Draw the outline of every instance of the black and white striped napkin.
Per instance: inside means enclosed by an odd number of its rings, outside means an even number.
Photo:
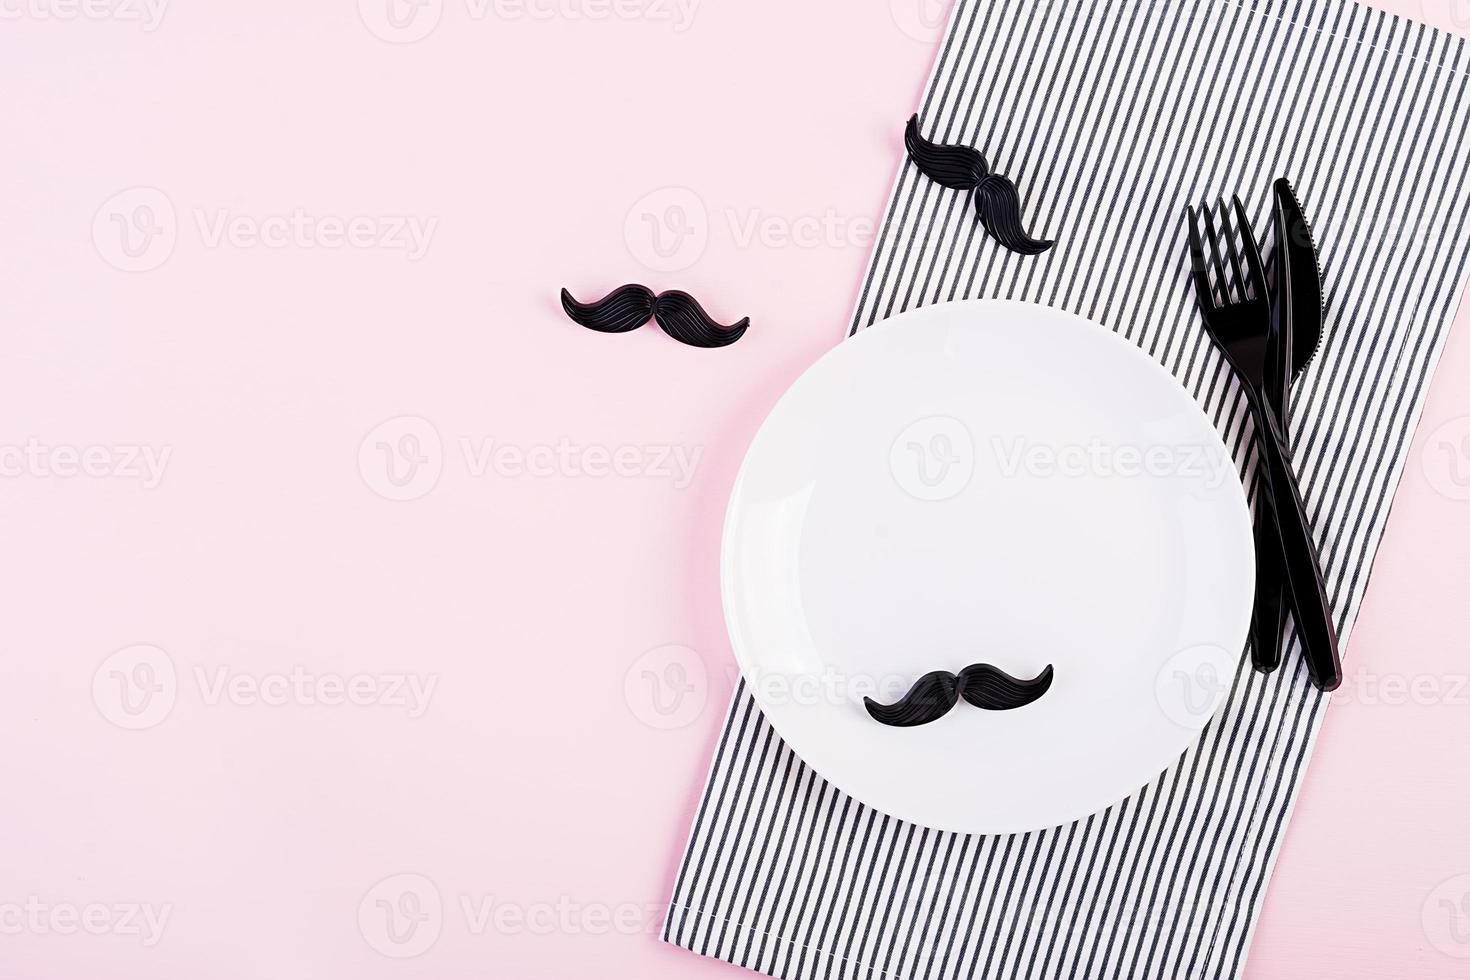
[[[853,332],[907,309],[954,299],[1005,296],[1063,308],[1113,328],[1162,361],[1200,401],[1246,466],[1248,425],[1239,388],[1199,328],[1187,275],[1182,206],[1239,192],[1260,233],[1269,228],[1270,180],[1290,176],[1314,226],[1325,276],[1326,342],[1293,396],[1294,457],[1316,531],[1345,649],[1429,381],[1464,286],[1470,249],[1470,54],[1466,41],[1343,0],[958,0],[920,111],[923,132],[938,141],[976,145],[1021,188],[1027,229],[1058,244],[1037,259],[1010,255],[984,236],[962,194],[935,186],[906,163],[900,171],[852,325]],[[782,978],[1234,977],[1240,975],[1261,901],[1328,699],[1310,687],[1294,643],[1281,670],[1267,677],[1241,666],[1224,709],[1194,749],[1128,800],[1072,825],[1007,838],[945,834],[889,818],[838,791],[791,754],[742,688],[737,690],[674,888],[665,940]]]

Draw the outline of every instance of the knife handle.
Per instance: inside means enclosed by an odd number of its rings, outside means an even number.
[[[1279,424],[1279,445],[1289,450],[1288,401],[1293,369],[1295,319],[1293,269],[1290,251],[1291,240],[1285,217],[1287,204],[1283,200],[1283,186],[1288,199],[1292,191],[1284,178],[1274,183],[1272,220],[1275,245],[1272,259],[1275,281],[1269,293],[1270,321],[1265,352],[1265,372],[1259,388],[1260,396],[1274,412]],[[1259,671],[1270,672],[1281,666],[1285,629],[1285,614],[1290,598],[1283,587],[1284,567],[1274,497],[1264,486],[1258,494],[1258,518],[1256,528],[1257,566],[1257,591],[1252,623],[1253,664]]]
[[[1259,489],[1255,528],[1256,572],[1256,590],[1251,630],[1253,664],[1256,669],[1269,673],[1280,667],[1284,629],[1285,605],[1281,546],[1274,503],[1264,478]]]
[[[1296,617],[1297,629],[1312,682],[1320,690],[1333,691],[1341,684],[1342,676],[1336,634],[1319,559],[1297,483],[1289,464],[1277,415],[1248,385],[1246,391],[1257,421],[1267,481],[1267,491],[1275,505],[1280,552],[1283,556],[1286,582]]]

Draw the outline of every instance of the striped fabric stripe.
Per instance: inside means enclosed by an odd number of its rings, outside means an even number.
[[[1113,328],[1162,361],[1206,408],[1254,485],[1248,418],[1239,387],[1196,323],[1183,240],[1183,205],[1239,192],[1260,231],[1269,227],[1270,179],[1290,175],[1313,221],[1325,276],[1326,342],[1293,395],[1295,457],[1346,647],[1423,399],[1466,279],[1470,247],[1470,53],[1464,40],[1340,0],[958,0],[920,111],[924,133],[945,142],[974,144],[1021,188],[1028,228],[1059,243],[1040,258],[1012,256],[985,238],[962,194],[933,185],[906,163],[900,170],[852,324],[852,333],[906,309],[961,298],[1006,297],[1061,307]],[[945,834],[889,818],[844,795],[792,756],[742,686],[736,693],[676,882],[663,938],[672,943],[782,978],[1238,977],[1262,898],[1328,700],[1310,687],[1293,637],[1283,669],[1263,677],[1241,664],[1224,709],[1194,749],[1131,798],[1075,824],[1007,838]]]

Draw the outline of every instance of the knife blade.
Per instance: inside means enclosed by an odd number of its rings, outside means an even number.
[[[1272,184],[1276,202],[1281,212],[1286,231],[1284,241],[1291,271],[1292,348],[1291,371],[1287,386],[1298,377],[1313,358],[1321,344],[1323,327],[1323,295],[1318,254],[1311,229],[1291,184],[1286,178],[1279,178]]]

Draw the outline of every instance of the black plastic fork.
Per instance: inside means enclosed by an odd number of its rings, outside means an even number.
[[[1199,217],[1192,208],[1186,208],[1193,279],[1202,319],[1207,332],[1240,379],[1256,425],[1265,477],[1265,491],[1274,505],[1287,585],[1294,603],[1298,632],[1312,684],[1326,692],[1338,688],[1342,679],[1336,634],[1319,560],[1295,477],[1291,469],[1283,429],[1277,414],[1260,393],[1266,377],[1268,340],[1271,315],[1262,263],[1255,237],[1239,198],[1231,199],[1241,234],[1239,243],[1223,201],[1218,205],[1226,240],[1223,249],[1209,208],[1200,207],[1215,272],[1215,288],[1211,284],[1199,232]],[[1226,257],[1234,274],[1235,291],[1226,270]]]

